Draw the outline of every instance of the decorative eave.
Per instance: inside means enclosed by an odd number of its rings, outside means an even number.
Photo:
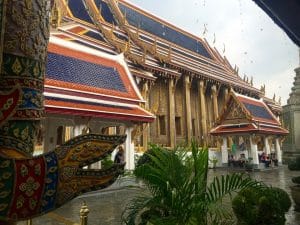
[[[214,136],[235,135],[251,134],[272,135],[278,135],[283,136],[288,135],[289,131],[281,127],[258,126],[254,123],[250,123],[248,124],[244,124],[224,125],[220,125],[215,128],[211,130],[210,134]]]

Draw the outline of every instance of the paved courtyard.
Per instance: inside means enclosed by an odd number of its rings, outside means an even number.
[[[138,185],[131,179],[122,179],[106,190],[95,192],[79,197],[55,211],[41,217],[33,219],[33,225],[72,225],[79,224],[79,212],[82,202],[86,202],[90,211],[89,216],[89,225],[117,225],[121,224],[120,220],[121,214],[128,201],[136,195],[141,190],[137,187]],[[282,188],[286,190],[290,194],[290,187],[292,184],[291,177],[300,173],[296,171],[290,172],[285,166],[280,168],[272,169],[266,171],[250,172],[251,176],[258,180],[264,181],[266,184]],[[287,220],[286,225],[300,225],[300,213],[296,212],[291,208],[287,215]],[[226,174],[232,172],[225,169],[209,170],[210,179],[215,175]],[[20,225],[25,225],[24,221],[17,224]]]

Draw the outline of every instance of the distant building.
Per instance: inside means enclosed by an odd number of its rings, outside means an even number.
[[[234,158],[239,159],[243,154],[247,158],[252,158],[252,163],[257,167],[259,167],[259,156],[266,154],[269,158],[273,153],[277,163],[282,164],[282,156],[281,143],[284,137],[288,134],[288,130],[282,128],[281,123],[262,99],[256,99],[234,93],[232,90],[217,122],[217,126],[211,130],[211,134],[220,138],[222,154],[222,163],[223,165],[228,163],[228,139],[230,142],[230,155]]]

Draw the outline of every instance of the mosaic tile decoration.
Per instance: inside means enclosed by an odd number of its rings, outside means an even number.
[[[65,56],[59,54],[48,52],[46,78],[68,82],[73,83],[85,85],[99,88],[110,89],[122,92],[126,92],[126,89],[121,79],[120,75],[116,69],[112,67],[108,67],[98,64],[88,62],[74,58]]]

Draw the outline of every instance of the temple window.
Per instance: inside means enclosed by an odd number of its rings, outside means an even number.
[[[158,120],[159,124],[158,124],[159,126],[160,135],[166,135],[166,128],[165,117],[164,115],[160,115],[159,117],[158,115],[159,122]]]
[[[181,135],[182,134],[181,127],[181,117],[175,117],[175,123],[176,131],[176,135]]]

